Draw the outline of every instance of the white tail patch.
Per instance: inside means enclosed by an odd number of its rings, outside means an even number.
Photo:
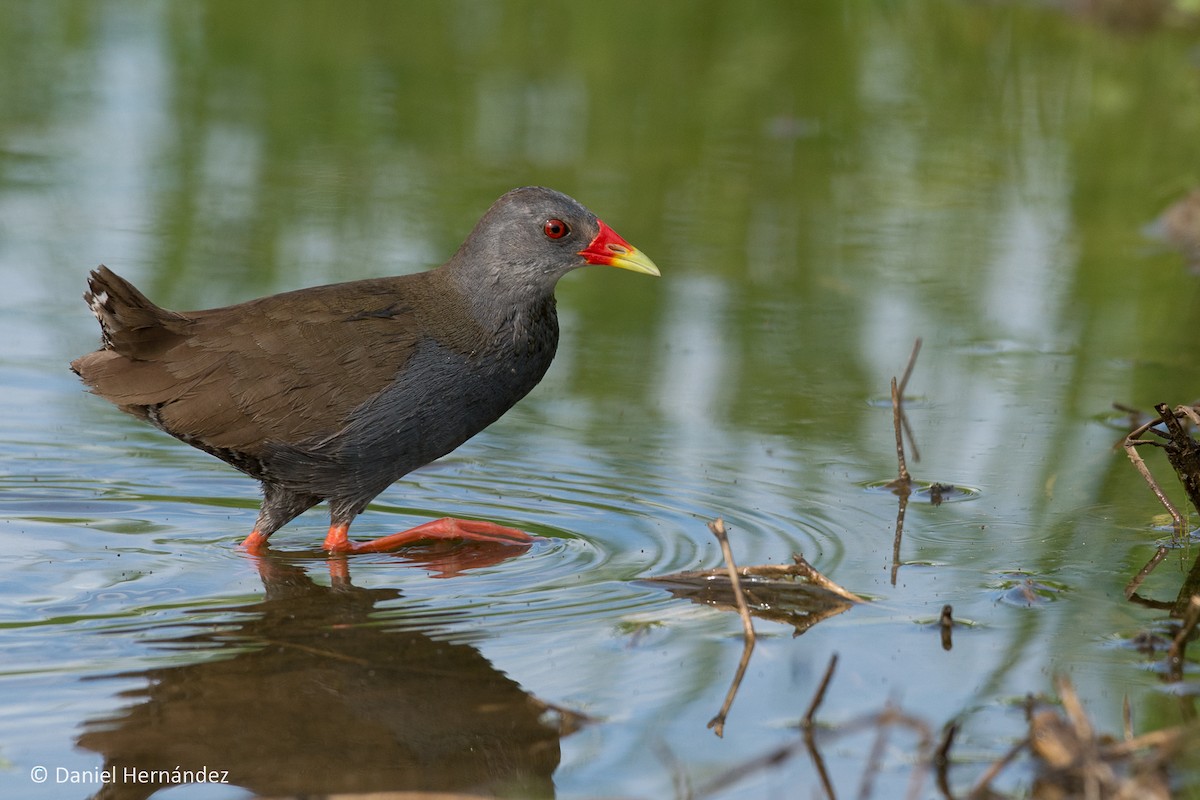
[[[107,291],[102,291],[91,296],[89,305],[93,313],[98,319],[102,319],[102,313],[106,311],[105,307],[109,298]]]
[[[106,348],[111,347],[112,327],[114,320],[112,312],[107,306],[110,297],[106,289],[93,293],[89,292],[85,297],[90,309],[100,325],[102,345]]]

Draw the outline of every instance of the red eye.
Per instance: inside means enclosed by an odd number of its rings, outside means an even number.
[[[552,239],[559,239],[568,234],[570,230],[566,223],[559,219],[555,218],[551,218],[544,223],[544,232],[546,236]]]

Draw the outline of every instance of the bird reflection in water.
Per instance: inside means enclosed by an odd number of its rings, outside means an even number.
[[[122,781],[126,766],[142,770],[202,769],[228,770],[228,782],[267,797],[411,790],[549,797],[554,795],[553,774],[560,760],[559,738],[577,729],[583,718],[544,704],[495,668],[475,647],[442,639],[433,632],[444,617],[388,624],[372,614],[377,604],[401,597],[399,590],[353,587],[344,560],[330,560],[331,586],[316,584],[296,562],[269,555],[257,558],[266,593],[262,601],[244,606],[206,611],[201,631],[158,641],[160,647],[194,649],[191,663],[99,678],[143,679],[146,686],[121,695],[130,703],[109,717],[88,722],[77,744],[101,755],[116,777],[94,796],[106,800],[147,799],[167,784]],[[238,614],[230,624],[213,626],[211,612]]]

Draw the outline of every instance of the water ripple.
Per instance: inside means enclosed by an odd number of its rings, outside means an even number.
[[[404,592],[427,599],[432,609],[468,612],[475,618],[503,617],[538,624],[578,625],[581,617],[619,617],[668,603],[665,593],[630,582],[647,576],[720,565],[719,545],[705,527],[707,521],[719,515],[728,520],[739,563],[787,563],[794,551],[827,565],[836,565],[844,555],[834,510],[813,503],[792,517],[778,501],[790,488],[763,482],[739,481],[730,475],[712,474],[702,490],[695,482],[673,483],[660,472],[573,453],[555,453],[553,478],[534,485],[527,476],[546,474],[544,463],[533,463],[509,448],[474,448],[466,457],[454,457],[412,476],[387,492],[371,511],[406,516],[405,525],[448,514],[491,520],[546,537],[520,556],[442,583],[403,578]],[[350,564],[356,583],[396,582],[395,562],[406,557],[403,553],[355,557]],[[358,524],[360,537],[380,525],[380,513],[373,513]],[[402,492],[410,502],[403,507],[388,502]]]
[[[531,438],[488,432],[457,452],[388,488],[355,524],[351,534],[361,541],[444,516],[491,520],[542,537],[532,547],[514,557],[443,580],[421,565],[420,552],[356,555],[345,561],[353,585],[399,591],[398,599],[381,602],[375,612],[382,621],[452,622],[457,629],[494,622],[570,629],[588,620],[655,619],[672,614],[673,602],[665,592],[633,582],[649,576],[721,565],[721,554],[705,523],[719,515],[727,521],[738,563],[784,563],[797,551],[827,570],[844,560],[845,512],[787,452],[754,455],[765,463],[697,463],[693,474],[678,475],[674,455],[644,447],[597,449],[565,437]],[[36,624],[70,624],[100,630],[136,628],[153,639],[154,630],[195,623],[201,610],[253,601],[265,591],[254,560],[235,547],[252,525],[258,500],[255,484],[232,471],[158,435],[138,439],[138,458],[129,458],[127,441],[95,444],[88,458],[106,467],[91,466],[85,476],[6,477],[0,509],[26,538],[37,525],[43,555],[56,554],[13,582],[14,592],[41,606]],[[318,506],[278,532],[272,540],[273,557],[298,566],[316,582],[328,583],[334,570],[322,550],[328,511]],[[181,585],[190,599],[174,597]],[[74,564],[65,576],[64,560]]]

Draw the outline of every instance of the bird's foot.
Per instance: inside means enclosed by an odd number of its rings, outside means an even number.
[[[485,521],[467,520],[447,517],[428,522],[404,531],[364,542],[355,543],[348,539],[348,525],[332,525],[324,544],[325,549],[332,553],[364,553],[385,552],[416,544],[425,544],[448,540],[472,542],[512,547],[527,548],[538,539],[520,530]]]
[[[524,552],[539,538],[519,530],[484,521],[443,518],[420,525],[408,530],[364,542],[353,542],[348,539],[348,524],[331,525],[323,547],[332,556],[339,557],[340,568],[345,569],[344,557],[350,554],[387,552],[407,548],[405,555],[408,560],[432,570],[437,577],[450,577],[468,569],[494,565]],[[268,538],[255,529],[241,544],[242,549],[253,556],[265,556],[268,551]]]
[[[268,544],[268,537],[262,535],[256,528],[243,541],[240,546],[247,552],[253,555],[262,555],[266,552]]]
[[[405,558],[432,571],[434,577],[453,577],[468,569],[491,566],[522,553],[539,539],[520,530],[482,521],[443,518],[420,525],[408,530],[360,543],[348,541],[348,525],[332,525],[325,542],[325,549],[335,556],[350,554],[387,552],[406,547]]]

